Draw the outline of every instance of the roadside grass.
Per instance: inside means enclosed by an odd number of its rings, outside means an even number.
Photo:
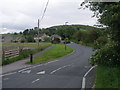
[[[5,60],[2,61],[2,65],[6,65],[14,62],[25,58],[29,57],[30,54],[34,54],[43,50],[51,45],[51,44],[44,43],[40,43],[39,46],[39,48],[37,44],[38,43],[24,43],[24,46],[23,45],[23,43],[19,43],[19,46],[22,46],[25,48],[25,47],[28,48],[35,48],[31,50],[25,50],[21,52],[19,56],[11,58],[9,58]],[[7,44],[7,46],[12,45],[10,46],[18,45],[18,43],[4,43],[5,47]]]
[[[120,90],[120,67],[113,67],[101,66],[97,66],[96,77],[95,88],[119,88]]]
[[[65,45],[61,44],[56,44],[56,45],[46,52],[42,54],[38,57],[34,59],[32,63],[28,62],[25,63],[28,64],[35,64],[48,61],[56,59],[62,57],[71,53],[74,51],[71,47],[67,46],[66,45],[67,49],[65,51]]]

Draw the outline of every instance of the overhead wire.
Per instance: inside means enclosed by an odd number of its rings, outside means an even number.
[[[40,23],[43,19],[45,15],[49,2],[49,0],[48,0],[45,6],[45,8],[41,17],[40,21],[39,21]]]

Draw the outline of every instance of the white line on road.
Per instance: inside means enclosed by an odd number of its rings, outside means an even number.
[[[31,82],[34,83],[40,80],[41,79],[37,79],[33,81]]]
[[[90,71],[96,67],[97,66],[94,66],[92,67],[87,71],[83,77],[82,84],[82,89],[80,90],[84,90],[85,88],[86,83],[85,85],[86,77]]]
[[[42,71],[37,73],[38,75],[41,74],[45,74],[45,71]]]
[[[11,72],[13,73],[3,74],[5,75],[0,75],[0,77],[6,76],[18,73],[16,72]]]
[[[2,80],[9,80],[9,78],[5,78]]]
[[[43,65],[46,65],[57,61],[59,60],[55,60],[48,62]]]
[[[18,71],[19,72],[20,72],[30,69],[38,67],[43,65],[44,64],[39,64],[41,65],[38,65],[26,68]]]
[[[72,65],[67,65],[65,66],[64,66],[52,71],[50,74],[52,74],[59,70],[69,66],[70,66]]]
[[[48,65],[46,64],[52,63],[57,61],[59,60],[53,60],[55,61],[51,61],[44,64],[41,64],[29,67],[18,71],[19,72],[20,72],[30,69],[38,67],[44,65]]]
[[[29,70],[21,72],[22,73],[30,73],[31,71],[32,70]]]

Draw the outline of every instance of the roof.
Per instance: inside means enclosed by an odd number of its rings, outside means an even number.
[[[53,35],[50,37],[61,38],[61,36],[57,35]]]

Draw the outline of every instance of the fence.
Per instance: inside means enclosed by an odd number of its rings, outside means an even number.
[[[20,55],[21,50],[22,52],[22,47],[14,46],[3,46],[5,47],[1,47],[3,48],[2,51],[2,56],[3,60],[7,60],[6,59],[15,57]]]

